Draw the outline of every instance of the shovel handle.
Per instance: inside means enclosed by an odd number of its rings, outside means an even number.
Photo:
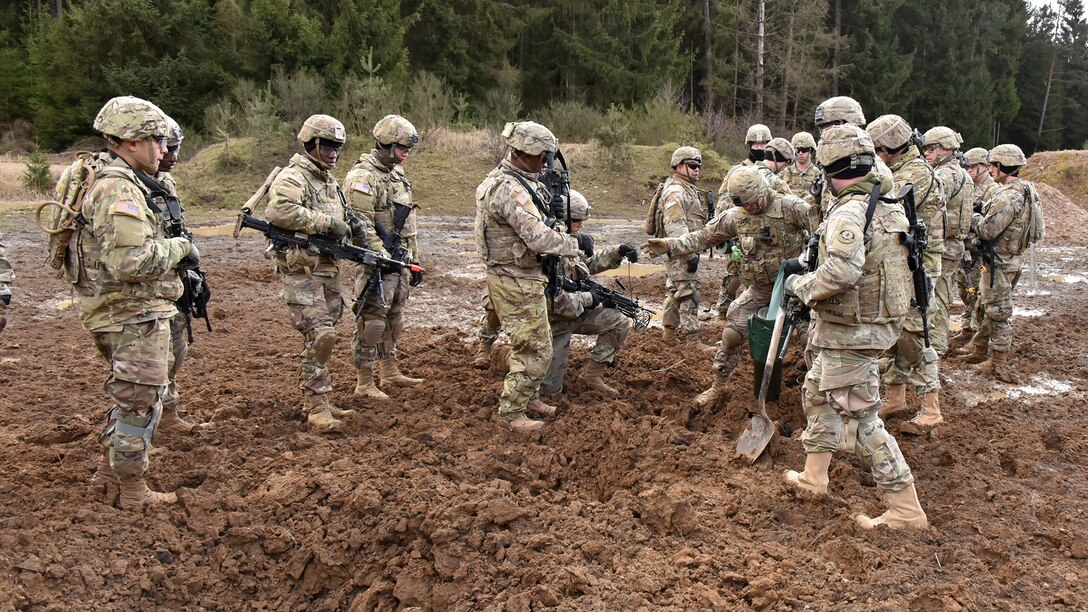
[[[786,314],[785,309],[780,307],[776,315],[775,322],[767,354],[767,358],[762,377],[758,399],[758,410],[761,417],[766,420],[770,421],[765,409],[766,398],[770,383],[773,368],[778,355],[778,351]]]

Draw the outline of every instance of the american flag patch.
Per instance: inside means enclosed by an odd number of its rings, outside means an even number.
[[[525,205],[531,198],[530,194],[526,190],[521,190],[519,194],[515,198],[519,205]]]
[[[371,188],[369,184],[364,182],[357,182],[352,185],[352,189],[361,193],[369,195],[371,192]]]
[[[138,205],[130,200],[118,200],[111,205],[110,214],[121,214],[133,217],[138,219],[142,218],[142,214]]]

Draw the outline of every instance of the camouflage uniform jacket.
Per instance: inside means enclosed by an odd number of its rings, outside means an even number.
[[[411,185],[400,164],[390,168],[381,162],[373,149],[370,153],[363,154],[346,176],[344,182],[350,207],[366,224],[368,230],[366,238],[355,237],[367,247],[378,252],[385,252],[383,243],[376,231],[368,231],[377,226],[374,220],[380,220],[385,232],[395,232],[394,215],[397,206],[407,206],[410,210],[400,230],[401,244],[407,249],[410,260],[420,264],[417,235],[417,218],[416,211],[419,207],[412,200]],[[362,266],[360,272],[369,276],[369,271]]]
[[[6,248],[3,242],[2,234],[0,234],[0,296],[11,295],[9,286],[13,283],[15,276],[13,269],[7,257]]]
[[[174,270],[190,249],[189,242],[183,238],[164,238],[161,220],[147,205],[149,193],[127,164],[119,158],[98,173],[95,184],[85,198],[82,212],[89,222],[82,239],[92,247],[82,251],[83,266],[94,289],[91,295],[80,295],[81,321],[88,331],[119,331],[122,325],[169,318],[178,313],[173,302],[182,296],[183,287]]]
[[[539,255],[575,256],[579,253],[577,240],[573,237],[562,234],[546,225],[547,213],[536,205],[532,196],[512,173],[522,177],[536,191],[538,199],[546,206],[549,196],[544,186],[537,179],[539,175],[518,170],[508,158],[487,175],[476,191],[475,237],[478,251],[489,274],[546,281]]]
[[[744,256],[736,263],[742,280],[746,286],[757,285],[763,287],[772,287],[782,260],[798,256],[805,243],[810,230],[810,206],[798,197],[772,193],[766,210],[760,214],[751,215],[741,207],[728,208],[711,220],[704,228],[669,241],[669,253],[671,257],[680,257],[707,249],[731,239]]]
[[[983,214],[988,208],[990,203],[1000,187],[988,173],[983,176],[982,182],[974,186],[974,199],[973,203],[982,203]]]
[[[1000,268],[1009,271],[1018,271],[1021,266],[1020,255],[1024,249],[1030,208],[1024,194],[1024,182],[1014,177],[1009,183],[999,186],[983,215],[975,213],[972,219],[971,228],[981,241],[993,244],[997,257],[996,265]]]
[[[704,226],[708,219],[708,211],[701,193],[694,184],[674,173],[664,183],[660,197],[660,204],[663,217],[664,237],[677,237],[700,228]]]
[[[901,157],[889,166],[893,174],[895,194],[907,183],[912,183],[918,218],[923,221],[927,229],[928,246],[923,257],[924,266],[931,279],[939,278],[941,274],[941,260],[944,249],[944,221],[946,209],[943,189],[940,180],[915,147],[911,146]]]
[[[782,176],[783,180],[787,183],[794,195],[801,197],[807,196],[811,198],[809,191],[812,184],[816,181],[819,176],[820,171],[815,164],[810,162],[804,170],[799,169],[796,163],[792,163],[783,170]]]
[[[328,234],[334,216],[342,221],[346,219],[338,184],[335,178],[305,155],[295,154],[287,165],[271,183],[265,214],[268,222],[283,229],[312,234]],[[314,249],[302,249],[290,246],[286,251],[274,251],[272,256],[280,273],[302,273],[307,271],[327,276],[337,274],[339,270],[335,258],[318,252]]]
[[[572,280],[579,280],[604,271],[617,268],[622,260],[618,245],[604,248],[596,249],[593,256],[588,258],[580,251],[577,257],[563,259],[563,275]],[[572,320],[581,316],[592,304],[592,295],[588,292],[574,292],[560,291],[551,302],[549,311],[551,320]]]
[[[732,166],[727,172],[723,179],[718,191],[718,202],[728,202],[728,204],[720,204],[720,206],[727,207],[733,205],[729,199],[728,189],[727,187],[729,178],[731,177],[735,170],[742,167],[751,166],[756,163],[747,158],[742,161]]]
[[[909,230],[902,206],[879,202],[866,235],[864,231],[866,211],[871,190],[881,179],[876,172],[871,173],[842,191],[831,205],[829,215],[818,230],[821,237],[817,270],[804,275],[793,287],[797,297],[812,308],[816,321],[810,341],[816,347],[834,349],[888,349],[898,340],[903,317],[908,313],[912,288],[910,272],[907,263],[907,247],[900,242],[900,234]]]
[[[974,202],[974,184],[969,174],[960,165],[956,157],[951,157],[936,167],[936,172],[944,191],[943,196],[946,202],[946,214],[944,218],[944,233],[943,258],[958,261],[962,258],[964,251],[964,242],[970,229],[970,219]]]

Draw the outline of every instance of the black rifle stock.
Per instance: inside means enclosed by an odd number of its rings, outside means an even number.
[[[640,330],[646,328],[655,312],[640,305],[637,299],[631,298],[621,293],[609,289],[590,279],[586,278],[574,280],[561,276],[559,278],[562,289],[569,292],[590,291],[596,294],[601,300],[601,304],[608,308],[614,309],[633,320],[635,329]]]
[[[929,324],[927,314],[929,306],[929,298],[931,281],[924,267],[924,255],[928,244],[927,229],[923,221],[918,218],[912,183],[902,187],[897,196],[903,204],[909,227],[908,232],[900,236],[902,242],[908,246],[908,265],[912,275],[912,283],[914,294],[911,304],[918,308],[923,322],[923,334],[925,347],[930,348]]]

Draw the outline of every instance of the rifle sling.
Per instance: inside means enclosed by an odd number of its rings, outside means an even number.
[[[865,236],[865,240],[868,240],[868,231],[875,213],[875,210],[880,199],[880,185],[878,182],[873,188],[870,195],[865,217],[865,223],[863,229],[863,236]]]
[[[525,178],[515,172],[508,170],[503,170],[503,173],[516,179],[525,189],[528,193],[541,214],[547,219],[551,217],[549,208],[541,199],[536,191]]]

